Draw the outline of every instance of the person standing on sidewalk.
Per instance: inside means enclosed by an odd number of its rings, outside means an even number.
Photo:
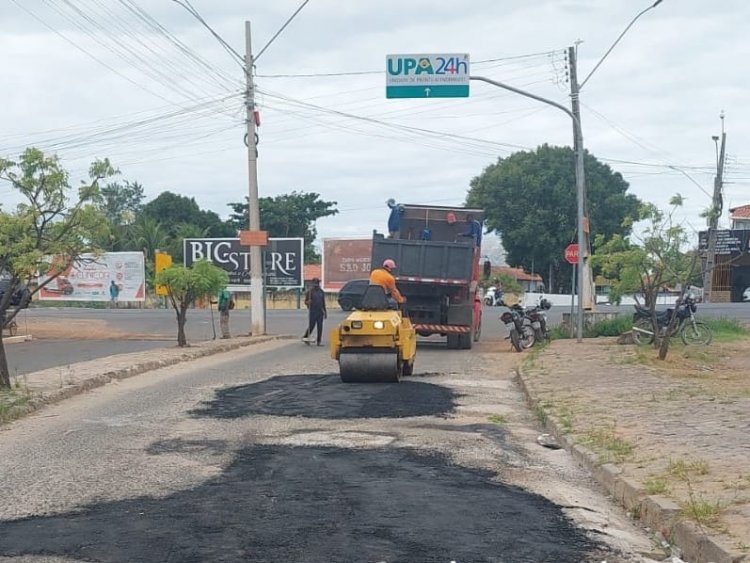
[[[109,288],[110,298],[110,308],[116,308],[117,306],[120,290],[117,284],[112,280]]]
[[[325,301],[325,294],[320,285],[320,281],[317,277],[312,280],[312,286],[305,296],[305,304],[309,311],[309,316],[308,327],[303,337],[303,341],[309,345],[311,341],[313,329],[317,327],[317,336],[316,341],[318,346],[322,346],[323,319],[327,318],[327,313]]]
[[[220,327],[222,336],[220,337],[223,339],[231,339],[229,323],[229,311],[234,308],[234,301],[230,293],[225,286],[218,294],[218,308],[220,315]]]

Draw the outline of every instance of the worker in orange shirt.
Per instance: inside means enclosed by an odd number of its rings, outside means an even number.
[[[371,285],[379,285],[385,290],[386,294],[398,304],[402,304],[406,302],[406,298],[401,295],[396,286],[395,278],[392,273],[397,268],[395,261],[391,259],[386,259],[383,263],[381,268],[373,269],[370,275],[369,281]]]

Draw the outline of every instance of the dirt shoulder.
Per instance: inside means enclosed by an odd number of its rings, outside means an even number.
[[[750,340],[716,343],[706,348],[673,346],[666,362],[657,361],[654,349],[615,344],[614,339],[594,339],[581,342],[555,341],[542,352],[528,357],[520,374],[539,418],[550,426],[562,440],[600,470],[595,472],[617,499],[677,544],[691,542],[697,545],[685,547],[703,561],[737,561],[750,559],[750,360]]]

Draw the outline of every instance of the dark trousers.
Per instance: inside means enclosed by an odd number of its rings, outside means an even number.
[[[309,321],[307,330],[305,332],[304,337],[306,338],[312,335],[313,330],[317,327],[317,336],[316,340],[319,345],[322,339],[323,325],[324,316],[322,312],[316,312],[310,311],[309,316]]]

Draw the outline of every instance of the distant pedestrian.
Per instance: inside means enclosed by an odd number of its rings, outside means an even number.
[[[404,213],[405,209],[403,205],[399,204],[392,197],[386,201],[388,207],[391,209],[388,220],[388,224],[389,238],[398,238],[400,227],[401,217]]]
[[[463,233],[459,236],[468,237],[472,237],[476,248],[481,248],[482,232],[482,226],[480,222],[474,218],[474,214],[467,214],[466,220],[468,224],[468,228],[466,232]]]
[[[220,327],[222,336],[220,337],[223,339],[227,339],[231,338],[229,321],[230,317],[230,312],[234,307],[234,301],[231,294],[226,287],[219,292],[217,302],[220,315]]]
[[[325,301],[325,294],[323,290],[320,286],[320,281],[317,277],[312,280],[312,286],[305,295],[305,304],[308,309],[308,327],[303,336],[303,340],[306,344],[310,345],[312,338],[313,329],[317,329],[316,342],[318,346],[322,345],[323,322],[327,317],[327,313]]]
[[[113,309],[117,307],[120,290],[119,286],[112,280],[109,287],[110,301],[110,305]]]

